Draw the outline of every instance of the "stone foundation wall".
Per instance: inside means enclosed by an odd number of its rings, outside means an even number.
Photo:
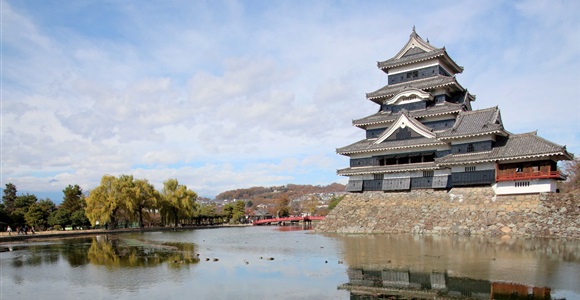
[[[376,192],[350,193],[331,211],[327,217],[316,226],[317,232],[356,233],[405,233],[455,235],[495,235],[553,237],[580,238],[580,194],[539,194],[496,196],[491,187],[476,187],[472,188],[454,188],[450,190],[412,190],[408,192],[392,193]]]

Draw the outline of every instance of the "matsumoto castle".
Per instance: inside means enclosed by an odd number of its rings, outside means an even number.
[[[366,137],[358,142],[337,149],[337,153],[350,157],[350,167],[338,170],[338,174],[350,177],[346,190],[352,192],[375,191],[407,191],[411,189],[448,189],[454,187],[479,186],[491,186],[497,195],[549,192],[556,192],[557,182],[566,178],[557,170],[557,161],[573,159],[564,146],[560,146],[541,137],[534,132],[514,134],[504,128],[498,106],[484,109],[472,110],[471,102],[475,101],[475,97],[459,84],[455,76],[464,70],[446,52],[445,47],[437,48],[422,39],[413,29],[408,42],[393,58],[378,63],[378,68],[388,75],[388,85],[366,95],[367,99],[376,103],[380,107],[377,113],[352,121],[353,125],[366,131]]]

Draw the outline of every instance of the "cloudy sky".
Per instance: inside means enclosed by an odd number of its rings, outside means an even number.
[[[60,203],[65,186],[78,183],[86,192],[97,186],[103,174],[128,174],[147,179],[160,189],[164,180],[174,177],[202,196],[212,197],[225,190],[254,186],[345,183],[345,178],[336,175],[336,169],[348,166],[348,158],[335,154],[335,149],[364,138],[364,131],[352,127],[351,120],[375,113],[379,106],[365,99],[365,94],[386,85],[387,75],[378,70],[375,63],[393,57],[406,43],[413,27],[436,48],[445,46],[451,57],[466,70],[457,76],[460,83],[478,97],[473,108],[500,107],[506,128],[515,133],[533,131],[580,154],[580,102],[578,98],[580,59],[580,1],[115,1],[18,1],[0,0],[2,43],[2,130],[1,184],[14,183],[20,193],[32,193]]]

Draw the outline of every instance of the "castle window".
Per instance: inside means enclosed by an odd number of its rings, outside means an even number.
[[[384,178],[384,174],[374,174],[374,179],[377,180],[383,180]]]
[[[467,145],[467,149],[466,152],[474,152],[474,145],[471,143]]]
[[[465,172],[474,172],[476,170],[476,166],[469,166],[465,167]]]
[[[517,165],[516,166],[516,172],[518,173],[522,173],[523,171],[523,164],[519,164]]]
[[[427,171],[423,171],[423,177],[433,177],[434,175],[434,171],[432,170],[425,170]]]
[[[516,188],[523,187],[528,187],[530,186],[530,182],[528,181],[516,181],[514,184]]]
[[[433,153],[429,154],[425,154],[423,157],[423,162],[430,162],[434,161],[435,155],[436,154]]]
[[[422,158],[420,154],[416,155],[414,155],[410,157],[410,163],[420,163],[422,162]]]
[[[412,72],[408,72],[407,71],[406,76],[407,79],[416,78],[418,77],[418,71],[410,71]]]

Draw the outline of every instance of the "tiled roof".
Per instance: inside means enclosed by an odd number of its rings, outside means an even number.
[[[408,41],[402,49],[392,58],[382,62],[378,62],[378,67],[386,71],[391,68],[423,61],[439,57],[446,62],[449,66],[453,68],[456,73],[461,73],[464,69],[453,61],[446,52],[445,47],[441,48],[436,48],[427,41],[423,40],[416,32],[414,28]]]
[[[471,111],[464,111],[460,112],[453,127],[451,129],[439,133],[437,138],[446,139],[457,138],[482,135],[492,133],[505,133],[501,120],[501,116],[498,107],[491,107],[493,108]]]
[[[346,176],[368,174],[373,174],[402,172],[411,171],[431,170],[440,169],[434,162],[424,162],[426,163],[406,164],[399,165],[379,166],[371,166],[351,168],[346,168],[337,170],[338,175]]]
[[[523,158],[542,157],[557,156],[563,159],[571,159],[572,155],[566,151],[566,148],[549,141],[541,137],[537,136],[535,132],[520,134],[511,134],[506,137],[498,137],[494,146],[491,151],[462,154],[451,154],[441,158],[436,159],[437,165],[448,165],[495,161],[519,159]]]
[[[429,107],[424,110],[419,110],[409,111],[409,116],[414,118],[418,118],[441,115],[462,112],[464,109],[464,104],[459,104],[446,102],[442,105],[437,105]],[[379,111],[379,112],[361,119],[353,120],[352,122],[354,126],[363,126],[391,122],[395,120],[400,116],[401,112],[395,113],[386,113]]]
[[[408,64],[433,58],[444,55],[445,50],[442,48],[431,51],[416,53],[412,55],[407,55],[402,57],[398,59],[394,57],[385,61],[379,62],[377,64],[378,67],[382,69],[395,67],[398,66]]]
[[[400,149],[421,147],[428,146],[444,145],[447,143],[436,140],[435,138],[412,138],[414,139],[397,140],[393,140],[385,141],[379,144],[373,144],[377,139],[365,139],[344,147],[336,149],[337,154],[345,154],[360,153],[393,149]]]
[[[439,87],[451,85],[455,85],[459,90],[463,91],[464,89],[456,80],[455,76],[448,76],[439,75],[431,77],[389,85],[383,87],[376,91],[366,94],[366,97],[371,100],[379,98],[385,98],[393,96],[402,91],[408,88],[414,88],[424,90],[433,89]]]

